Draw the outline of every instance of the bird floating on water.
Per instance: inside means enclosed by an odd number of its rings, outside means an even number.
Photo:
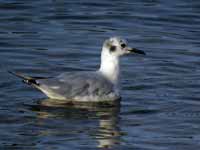
[[[120,57],[126,54],[132,53],[136,53],[146,55],[143,51],[133,48],[129,47],[126,40],[119,37],[112,37],[107,39],[103,44],[101,55],[101,61],[100,68],[96,71],[87,71],[69,72],[65,72],[55,77],[46,78],[44,77],[32,77],[26,76],[20,73],[14,72],[9,72],[23,79],[24,82],[41,91],[51,99],[65,100],[69,100],[73,102],[95,102],[114,101],[120,99]]]

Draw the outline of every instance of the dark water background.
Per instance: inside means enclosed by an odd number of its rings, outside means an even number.
[[[117,0],[113,1],[109,0],[94,1],[90,0],[77,1],[69,0],[45,0],[41,1],[27,0],[0,0],[0,126],[0,149],[6,150],[8,149],[33,150],[37,149],[48,150],[54,149],[58,150],[75,149],[115,149],[156,150],[186,150],[190,149],[197,150],[200,146],[200,19],[200,1],[184,0]],[[129,56],[122,59],[123,87],[121,107],[107,108],[102,107],[89,109],[77,108],[59,108],[37,107],[38,100],[45,99],[44,95],[22,83],[16,78],[8,74],[6,70],[13,70],[35,76],[49,76],[65,71],[88,70],[94,70],[99,67],[99,56],[102,44],[105,39],[114,35],[119,35],[125,37],[133,47],[140,48],[146,52],[148,56]]]

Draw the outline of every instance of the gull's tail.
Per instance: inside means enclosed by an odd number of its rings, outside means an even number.
[[[17,72],[9,71],[8,70],[9,73],[18,77],[22,79],[23,82],[34,87],[38,88],[39,84],[38,82],[37,84],[37,80],[40,79],[46,79],[43,77],[33,77],[27,76],[23,74]]]

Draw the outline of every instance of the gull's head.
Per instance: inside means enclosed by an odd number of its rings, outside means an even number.
[[[105,41],[103,45],[103,52],[114,57],[117,57],[122,56],[126,54],[133,53],[145,54],[144,52],[135,48],[133,48],[129,47],[127,41],[124,39],[120,37],[112,37],[106,40]]]
[[[112,37],[104,41],[101,56],[101,61],[100,72],[104,75],[113,83],[117,85],[118,83],[119,78],[120,74],[120,64],[119,57],[125,55],[125,54],[134,53],[145,54],[144,52],[135,48],[130,48],[126,40],[122,38],[118,37]]]

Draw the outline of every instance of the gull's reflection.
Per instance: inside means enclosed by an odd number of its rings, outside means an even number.
[[[61,116],[66,119],[74,119],[78,118],[82,120],[90,118],[97,120],[99,125],[94,127],[94,126],[90,127],[93,128],[92,131],[89,136],[96,140],[98,144],[97,147],[104,148],[109,148],[114,147],[120,144],[120,136],[121,134],[119,126],[119,117],[120,105],[120,101],[109,103],[79,103],[73,104],[69,102],[63,101],[54,100],[50,99],[46,99],[39,102],[37,106],[33,107],[33,110],[37,112],[37,116],[41,119],[48,118],[56,117],[54,118],[61,117]],[[81,126],[83,126],[82,123]],[[94,128],[96,127],[97,129]]]

